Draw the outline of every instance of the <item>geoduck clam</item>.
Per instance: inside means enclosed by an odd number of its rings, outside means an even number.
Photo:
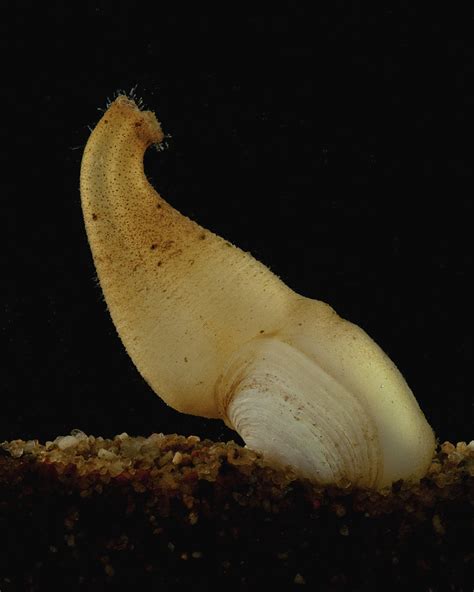
[[[338,316],[327,304],[298,295],[255,258],[179,213],[157,194],[144,175],[143,159],[146,148],[165,139],[154,113],[141,110],[132,100],[120,95],[110,106],[92,132],[84,152],[81,171],[81,195],[85,225],[100,283],[113,321],[131,359],[153,390],[169,405],[184,413],[221,419],[240,434],[249,447],[261,453],[276,465],[289,465],[302,476],[324,483],[348,482],[361,487],[381,488],[399,480],[418,480],[425,474],[434,453],[435,437],[414,396],[397,367],[362,329]]]

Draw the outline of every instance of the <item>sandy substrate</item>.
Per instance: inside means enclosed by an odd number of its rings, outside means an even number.
[[[0,590],[48,590],[59,584],[70,590],[180,589],[204,590],[221,583],[232,589],[249,590],[278,585],[282,590],[304,585],[323,590],[399,590],[402,585],[419,590],[472,590],[474,586],[474,442],[440,445],[425,478],[419,484],[395,483],[391,488],[378,492],[354,489],[349,482],[326,488],[299,479],[290,471],[276,470],[267,465],[259,455],[232,442],[218,443],[189,436],[154,434],[147,438],[133,438],[123,433],[111,440],[75,432],[42,445],[35,441],[4,442],[0,447],[0,529],[4,550],[0,555]]]

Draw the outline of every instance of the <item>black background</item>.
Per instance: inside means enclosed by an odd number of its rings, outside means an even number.
[[[402,3],[380,3],[377,12],[367,13],[355,3],[334,4],[331,14],[298,8],[244,15],[241,4],[226,4],[223,9],[175,5],[175,15],[154,3],[68,3],[41,3],[41,11],[26,3],[7,3],[0,27],[2,132],[0,295],[1,375],[0,439],[27,438],[49,439],[77,428],[96,435],[110,436],[125,431],[134,435],[163,431],[221,438],[236,437],[218,421],[183,416],[166,407],[139,376],[115,333],[96,281],[82,220],[79,193],[79,170],[82,150],[106,103],[121,89],[135,92],[158,116],[170,137],[167,151],[146,155],[146,172],[163,197],[182,212],[258,257],[297,292],[329,302],[341,315],[362,326],[398,364],[440,439],[469,440],[473,437],[472,360],[471,218],[473,189],[474,73],[473,13],[452,14],[418,11]]]

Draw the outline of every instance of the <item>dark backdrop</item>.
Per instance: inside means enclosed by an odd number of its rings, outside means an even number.
[[[83,225],[79,194],[79,171],[82,149],[106,102],[120,89],[135,91],[158,116],[171,138],[166,152],[146,154],[146,172],[162,195],[183,213],[254,254],[299,293],[329,302],[340,314],[363,327],[399,365],[440,439],[467,440],[473,438],[472,368],[471,220],[473,180],[473,13],[451,15],[419,12],[401,3],[384,3],[373,15],[360,10],[357,3],[334,4],[332,14],[293,8],[276,13],[242,14],[240,5],[230,4],[210,16],[183,6],[150,14],[143,4],[86,2],[69,4],[41,3],[42,11],[21,2],[4,10],[0,33],[2,69],[1,286],[0,296],[1,376],[0,439],[25,438],[49,439],[77,428],[104,437],[123,432],[147,435],[154,431],[189,433],[219,438],[232,435],[219,422],[184,416],[166,407],[140,377],[117,338],[98,287]]]

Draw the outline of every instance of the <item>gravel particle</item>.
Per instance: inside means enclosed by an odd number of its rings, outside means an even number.
[[[88,437],[82,430],[78,429],[73,429],[71,432],[71,436],[75,437],[78,440],[83,440],[88,439]]]
[[[306,582],[304,578],[301,574],[297,573],[294,578],[294,583],[297,584],[302,585],[306,584]]]
[[[114,460],[113,459],[117,458],[116,454],[113,452],[104,448],[100,448],[97,455],[100,459]]]
[[[56,443],[57,445],[60,450],[64,450],[75,447],[78,443],[79,441],[74,436],[68,435],[69,436],[60,437],[56,439]]]
[[[437,514],[435,514],[432,519],[433,528],[435,532],[441,535],[445,534],[445,529],[442,523],[440,516]]]
[[[179,465],[182,461],[183,457],[182,453],[178,451],[178,452],[175,453],[172,459],[172,463],[176,465]]]
[[[106,564],[104,567],[104,570],[106,574],[110,577],[111,577],[115,574],[115,570],[114,569],[110,564]]]

